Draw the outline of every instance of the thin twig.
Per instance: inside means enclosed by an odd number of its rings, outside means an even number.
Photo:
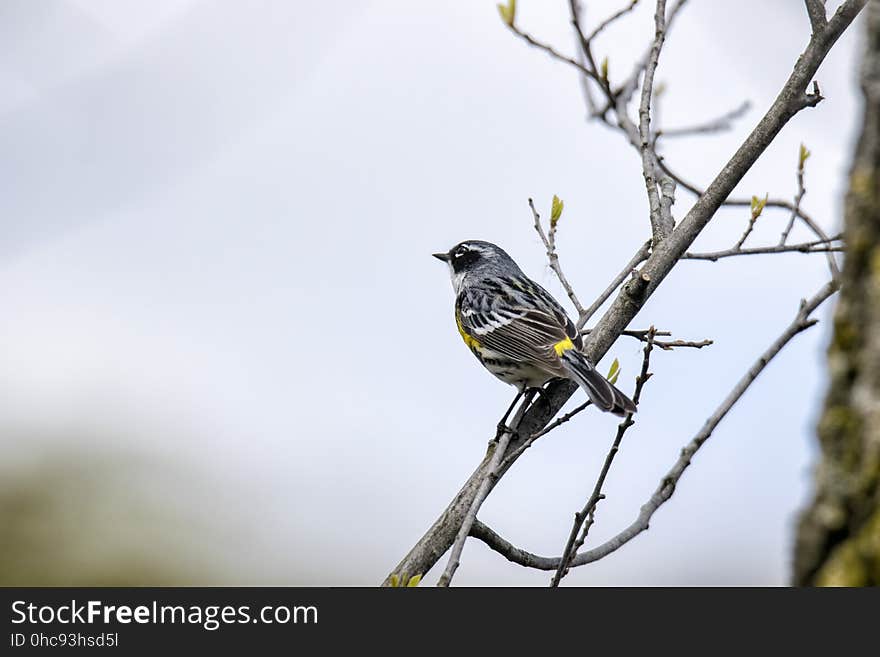
[[[714,341],[710,339],[705,339],[698,341],[687,341],[679,339],[671,341],[667,341],[657,340],[656,337],[667,337],[671,336],[671,331],[655,330],[653,345],[667,351],[676,348],[694,348],[699,349],[714,344]],[[643,329],[641,330],[626,330],[621,333],[622,336],[631,337],[646,343],[649,329]],[[581,331],[581,335],[588,335],[591,331],[588,329]]]
[[[596,105],[593,96],[590,84],[590,78],[583,75],[578,77],[584,99],[584,101],[587,107],[588,115],[592,117],[596,111]],[[585,58],[582,51],[578,50],[577,57],[580,64],[584,65]]]
[[[706,339],[699,341],[686,341],[682,340],[666,341],[654,341],[655,346],[667,351],[677,348],[692,348],[701,349],[705,347],[713,345],[714,341],[710,339]]]
[[[630,4],[624,7],[602,21],[598,24],[596,28],[585,37],[587,42],[591,42],[604,30],[617,20],[630,12],[638,5],[639,0],[631,0]]]
[[[609,109],[614,108],[616,104],[621,103],[625,106],[629,102],[638,86],[638,81],[647,65],[653,45],[647,51],[636,63],[628,78],[613,93],[613,98],[609,97]],[[680,11],[688,0],[677,0],[671,8],[665,21],[666,25],[665,30],[667,37],[672,27],[674,22]]]
[[[800,212],[800,206],[806,191],[804,184],[805,164],[805,157],[799,157],[799,162],[796,175],[797,185],[797,191],[794,198],[794,201],[789,220],[781,235],[779,246],[785,245],[795,222]]]
[[[465,517],[450,552],[450,556],[445,569],[438,582],[437,587],[448,587],[459,565],[463,548],[477,514],[498,475],[499,468],[512,435],[510,429],[502,431],[494,445],[494,450],[484,477]],[[526,394],[514,420],[514,426],[518,425],[534,397],[534,391]]]
[[[577,324],[578,329],[581,329],[605,302],[617,289],[617,288],[629,278],[635,268],[649,257],[651,250],[651,240],[648,240],[641,246],[626,265],[609,285],[589,307],[580,314]]]
[[[578,61],[559,52],[551,46],[539,41],[513,24],[507,27],[515,34],[526,41],[530,45],[543,51],[548,54],[553,58],[577,69],[584,75],[601,85],[603,85],[597,73]]]
[[[481,541],[493,550],[506,558],[513,563],[529,568],[546,571],[557,570],[561,558],[539,556],[518,547],[506,540],[485,524],[477,519],[471,527],[470,536]]]
[[[730,130],[733,126],[733,122],[743,116],[751,108],[751,103],[747,100],[737,107],[719,117],[695,125],[676,128],[658,130],[655,134],[655,141],[661,137],[666,138],[685,137],[698,135],[711,134]]]
[[[846,247],[842,244],[833,244],[841,239],[840,235],[824,240],[819,240],[796,244],[749,248],[748,249],[736,248],[713,252],[701,253],[685,253],[680,259],[685,260],[706,260],[714,262],[722,258],[738,256],[786,253],[827,253],[844,252]]]
[[[513,462],[537,440],[568,421],[591,405],[591,401],[588,400],[548,425],[540,431],[532,434],[515,450],[506,456],[501,465],[500,470],[503,470],[510,466]]]
[[[559,565],[555,574],[551,581],[551,587],[557,587],[562,579],[568,572],[568,564],[586,540],[590,527],[593,523],[596,506],[603,497],[602,490],[609,471],[627,429],[634,424],[633,413],[627,413],[623,421],[619,424],[614,441],[609,451],[591,494],[583,508],[576,514],[570,533],[565,545]],[[654,327],[650,327],[647,332],[642,368],[636,379],[636,384],[633,400],[637,405],[644,385],[652,375],[648,370],[655,332]],[[579,538],[578,532],[583,528]]]
[[[815,220],[798,206],[787,200],[775,198],[769,198],[764,201],[764,208],[772,208],[785,209],[796,214],[820,241],[832,241]],[[700,199],[705,193],[704,190],[685,180],[678,174],[672,171],[663,158],[659,158],[659,165],[677,184]],[[722,206],[735,207],[751,207],[752,199],[740,198],[727,198],[722,202]],[[827,260],[832,277],[839,278],[840,274],[840,269],[833,252],[828,251]]]
[[[742,251],[742,247],[753,231],[757,220],[760,215],[759,213],[752,212],[746,228],[741,236],[734,245],[732,249],[733,253],[738,253]]]
[[[534,227],[545,246],[548,259],[549,265],[556,275],[578,313],[579,317],[584,315],[585,311],[571,285],[563,273],[556,250],[555,239],[555,234],[556,230],[555,226],[551,225],[549,237],[545,233],[541,224],[539,215],[534,205],[533,199],[529,198],[528,203],[533,214],[534,222]]]
[[[653,336],[669,337],[672,335],[670,331],[658,330],[653,327],[648,329],[626,330],[621,333],[621,335],[635,338],[646,343],[649,334],[653,334]],[[591,331],[587,330],[583,332],[586,335]],[[656,344],[657,340],[653,340],[654,344]]]
[[[580,19],[580,6],[577,0],[570,0],[569,4],[571,19],[580,47],[580,55],[579,60],[582,60],[587,69],[591,71],[592,75],[587,77],[597,83],[606,97],[610,97],[613,93],[606,75],[599,73],[592,51],[591,40],[584,33]],[[592,103],[588,103],[588,106],[592,107]]]
[[[650,116],[654,77],[665,38],[665,22],[666,0],[657,0],[655,15],[655,35],[645,71],[638,114],[639,118],[638,127],[643,174],[649,202],[652,233],[655,245],[662,241],[671,233],[673,226],[671,215],[671,202],[661,204],[661,199],[658,190],[659,181],[655,174],[661,170],[657,166],[657,159],[652,147]]]
[[[650,97],[653,84],[653,73],[662,43],[675,17],[687,0],[677,0],[670,11],[668,21],[665,17],[665,0],[659,0],[655,18],[655,27],[662,27],[659,31],[655,30],[655,38],[645,58],[639,62],[628,80],[616,91],[612,90],[607,79],[598,74],[592,52],[590,41],[584,34],[580,24],[579,6],[576,0],[570,0],[571,19],[580,40],[582,53],[586,66],[592,73],[591,79],[597,82],[606,99],[606,108],[595,112],[591,95],[584,93],[592,116],[618,128],[625,135],[632,146],[640,153],[646,178],[646,187],[648,191],[653,240],[658,243],[672,232],[674,225],[671,208],[674,203],[675,181],[660,170],[648,125],[646,134],[640,133],[645,116],[650,117]],[[627,104],[637,84],[642,71],[646,72],[638,128],[627,114]],[[609,121],[606,114],[613,109],[617,121]],[[648,108],[644,106],[646,89],[648,93]],[[659,197],[655,191],[658,184],[660,189]],[[649,179],[655,183],[649,185]],[[652,68],[650,75],[647,68]],[[647,108],[647,115],[642,111]]]
[[[665,17],[666,0],[658,0],[655,16],[655,38],[644,60],[640,62],[630,77],[618,91],[612,90],[608,80],[597,72],[590,41],[584,34],[580,24],[579,5],[576,0],[570,0],[571,19],[579,38],[584,64],[579,64],[599,86],[605,96],[607,104],[601,111],[594,111],[592,96],[586,87],[585,97],[592,116],[620,129],[634,148],[640,153],[648,196],[653,240],[657,244],[671,234],[674,224],[671,207],[674,203],[675,182],[671,177],[664,175],[659,166],[650,131],[650,107],[654,74],[662,45],[671,22],[687,0],[677,0],[670,13],[668,21]],[[627,104],[644,69],[645,76],[639,113],[639,125],[634,124],[627,112]],[[613,122],[607,118],[608,111],[613,109],[617,120]]]
[[[840,288],[837,279],[832,279],[808,300],[803,300],[793,321],[760,356],[742,377],[692,440],[682,449],[679,457],[661,481],[654,493],[642,507],[636,519],[626,528],[600,546],[576,555],[569,564],[569,568],[582,566],[599,560],[614,552],[649,528],[649,524],[655,512],[672,497],[678,483],[697,452],[707,441],[719,424],[766,367],[795,336],[816,324],[818,320],[810,318],[811,314]],[[481,523],[473,528],[472,535],[510,560],[521,565],[542,570],[557,570],[562,561],[561,557],[542,557],[517,548]]]

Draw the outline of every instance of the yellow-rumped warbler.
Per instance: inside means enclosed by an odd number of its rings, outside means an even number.
[[[581,352],[583,344],[577,328],[557,301],[542,287],[527,277],[509,255],[499,247],[489,242],[470,240],[459,244],[446,253],[432,254],[437,258],[448,263],[456,296],[455,316],[458,329],[465,343],[487,370],[504,382],[517,387],[520,392],[541,386],[554,377],[575,381],[599,409],[621,415],[636,411],[635,403],[601,375]]]

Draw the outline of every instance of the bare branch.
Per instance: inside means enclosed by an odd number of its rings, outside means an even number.
[[[513,24],[507,27],[515,34],[526,41],[530,45],[543,51],[555,59],[575,68],[584,75],[601,85],[603,85],[597,73],[588,67],[572,58],[564,55],[551,46],[539,41]]]
[[[698,341],[688,341],[679,339],[670,341],[657,340],[655,336],[669,336],[672,334],[668,331],[660,331],[658,330],[653,332],[654,338],[652,341],[653,345],[660,348],[665,351],[673,350],[676,348],[692,348],[701,349],[705,347],[713,345],[714,341],[710,339],[705,339]],[[648,342],[650,330],[628,330],[623,332],[622,335],[635,338],[643,342]]]
[[[670,232],[674,227],[675,223],[672,214],[672,207],[675,202],[675,182],[668,176],[662,175],[660,178],[660,214],[664,224]],[[662,172],[656,165],[657,157],[652,147],[651,158],[655,167],[655,171]]]
[[[454,574],[458,567],[465,542],[476,519],[476,514],[490,492],[490,478],[497,475],[497,468],[509,443],[511,436],[510,432],[504,431],[495,445],[492,457],[486,474],[462,523],[455,541],[452,547],[447,565],[437,584],[440,587],[448,587]]]
[[[614,108],[617,103],[621,103],[625,106],[628,103],[638,86],[638,82],[648,63],[653,46],[653,44],[644,55],[637,62],[634,66],[629,76],[613,94],[613,98],[609,98],[609,105],[608,110]],[[677,0],[671,8],[665,21],[666,25],[665,31],[667,35],[671,29],[676,17],[687,2],[687,0]]]
[[[668,24],[665,17],[666,0],[658,0],[655,16],[655,38],[644,61],[640,61],[631,77],[619,91],[613,91],[606,77],[598,75],[589,38],[585,36],[581,26],[579,5],[576,0],[570,0],[571,18],[580,42],[582,55],[585,62],[584,68],[593,72],[591,78],[598,83],[608,103],[603,110],[596,112],[588,85],[584,85],[585,98],[592,115],[611,125],[606,116],[609,110],[613,109],[616,117],[616,125],[640,154],[642,160],[649,205],[653,239],[655,243],[662,241],[672,231],[674,224],[671,207],[674,203],[675,182],[660,170],[650,130],[650,107],[654,75],[665,35],[672,20],[687,0],[678,0],[671,10]],[[639,116],[639,127],[635,125],[627,114],[627,104],[643,70],[645,74]],[[657,189],[658,184],[660,189],[659,196]]]
[[[451,550],[449,559],[446,568],[440,578],[437,585],[441,587],[448,587],[454,574],[458,567],[465,542],[479,510],[488,495],[498,476],[499,468],[511,438],[510,430],[504,430],[490,448],[491,454],[488,467],[467,513],[464,518]],[[534,391],[526,394],[522,404],[513,423],[520,422],[534,395]]]
[[[799,158],[796,177],[797,181],[797,191],[794,198],[794,202],[788,224],[787,224],[780,237],[779,245],[782,246],[786,244],[788,237],[799,214],[801,202],[806,192],[804,184],[805,162],[809,154],[803,144],[800,147]]]
[[[630,4],[624,7],[602,21],[597,26],[594,30],[585,37],[587,42],[591,42],[604,30],[617,20],[630,12],[638,5],[639,0],[631,0]]]
[[[648,335],[667,337],[671,336],[671,331],[657,330],[653,326],[649,329],[631,330],[626,330],[621,333],[622,336],[633,337],[643,342],[647,342]],[[585,335],[589,334],[590,330],[583,331],[584,336]],[[654,339],[653,342],[656,346],[658,340]]]
[[[694,348],[699,349],[714,344],[714,341],[710,339],[704,339],[700,341],[687,341],[679,339],[672,341],[667,341],[657,340],[656,337],[667,337],[671,336],[671,331],[655,330],[653,345],[667,351],[677,348]],[[647,342],[647,337],[649,329],[641,330],[625,330],[620,334],[623,336],[631,337],[643,342]],[[585,330],[580,333],[585,336],[590,333],[590,330]]]
[[[591,40],[585,35],[581,25],[580,16],[580,7],[577,0],[570,0],[569,5],[570,9],[571,21],[576,33],[580,47],[580,55],[587,68],[594,74],[590,76],[598,85],[606,97],[611,97],[612,91],[607,76],[599,74],[592,51]],[[588,85],[585,82],[585,93],[588,99],[588,106],[594,111]]]
[[[779,245],[744,249],[735,247],[730,249],[720,251],[704,253],[686,253],[682,256],[681,260],[706,260],[714,262],[722,258],[747,255],[755,255],[789,253],[832,253],[845,251],[845,245],[833,243],[843,238],[839,235],[828,239],[789,245]]]
[[[580,330],[586,323],[615,291],[620,287],[620,285],[630,277],[635,268],[649,257],[651,250],[651,240],[648,240],[641,246],[627,264],[609,285],[585,311],[580,316],[576,325]]]
[[[628,528],[600,546],[576,556],[571,562],[571,566],[578,566],[595,561],[611,553],[648,528],[651,517],[672,495],[679,480],[691,462],[692,458],[712,434],[715,429],[767,365],[795,336],[814,325],[818,320],[809,318],[811,314],[826,300],[838,290],[839,284],[835,279],[824,285],[810,300],[803,300],[793,321],[783,332],[753,364],[737,383],[721,404],[707,420],[703,427],[683,449],[680,457],[662,480],[658,488],[647,503],[641,508],[638,518]]]
[[[707,420],[702,428],[682,450],[680,456],[663,478],[651,498],[642,506],[636,519],[625,529],[598,547],[576,555],[568,567],[576,567],[597,561],[609,555],[649,528],[650,521],[656,511],[671,498],[680,479],[698,450],[703,446],[723,419],[768,364],[795,336],[814,325],[818,320],[810,318],[811,314],[826,300],[836,292],[839,286],[835,279],[824,285],[811,299],[802,301],[794,320],[755,362],[741,378],[722,403]],[[557,570],[562,562],[561,558],[539,556],[517,548],[481,523],[473,528],[472,535],[482,541],[509,560],[524,566],[542,570]]]
[[[596,70],[591,50],[591,39],[586,36],[581,23],[581,6],[579,0],[569,0],[570,20],[577,36],[581,51],[581,55],[585,57],[594,71]]]
[[[826,11],[824,5],[824,0],[805,0],[805,5],[809,18],[813,33],[818,35],[825,27],[827,22]]]
[[[627,413],[623,421],[619,424],[614,441],[609,451],[591,494],[583,508],[575,516],[574,522],[562,553],[559,565],[551,581],[550,587],[558,587],[561,580],[568,572],[568,566],[573,557],[584,543],[594,519],[595,508],[603,497],[602,488],[611,466],[624,436],[629,427],[634,424],[633,413]],[[644,384],[652,375],[648,371],[655,332],[654,327],[650,327],[647,332],[642,368],[636,379],[636,386],[632,400],[638,405]],[[578,533],[583,528],[579,538]]]
[[[741,236],[737,241],[732,250],[735,253],[741,252],[743,245],[752,232],[758,216],[752,215],[749,221],[745,230]]]
[[[714,341],[710,339],[705,339],[700,341],[686,341],[682,340],[666,341],[655,341],[654,344],[662,349],[667,351],[677,348],[692,348],[701,349],[705,347],[713,345]]]
[[[650,116],[654,77],[665,38],[665,22],[666,0],[657,0],[655,15],[655,37],[646,66],[638,114],[639,116],[638,130],[643,173],[650,207],[650,218],[655,245],[670,235],[673,228],[673,221],[671,215],[671,200],[662,206],[658,190],[658,181],[655,174],[659,169],[656,156],[653,152],[650,125]]]
[[[515,450],[508,454],[502,462],[502,470],[510,465],[537,440],[570,420],[575,416],[590,406],[592,402],[588,400],[548,425],[541,431],[534,433]]]
[[[489,547],[512,562],[525,567],[546,571],[557,570],[561,558],[539,556],[521,549],[504,539],[493,530],[477,519],[471,528],[470,535],[483,542]]]
[[[820,35],[813,35],[818,37],[826,44],[833,44],[836,40],[851,23],[855,17],[867,3],[867,0],[847,0],[841,3],[832,18],[827,21],[825,28]]]
[[[584,315],[585,311],[571,285],[563,273],[556,250],[555,239],[556,226],[551,225],[549,236],[545,234],[540,221],[540,216],[537,211],[531,198],[528,198],[528,204],[533,214],[534,222],[534,227],[545,246],[549,264],[559,280],[578,313],[579,317]]]
[[[765,200],[765,208],[785,209],[795,214],[820,241],[832,241],[818,223],[800,207],[784,199],[770,198]],[[682,187],[699,198],[704,194],[704,190],[685,180],[679,175],[671,170],[663,159],[659,157],[659,166]],[[751,206],[751,199],[741,198],[728,198],[722,202],[722,206],[734,207]],[[833,252],[828,252],[827,259],[832,276],[836,278],[841,274]]]
[[[669,237],[660,243],[641,268],[642,278],[648,281],[642,293],[634,296],[631,283],[625,285],[588,337],[583,352],[590,361],[598,362],[635,316],[709,222],[736,186],[781,130],[796,113],[796,98],[803,95],[818,68],[838,38],[864,6],[868,0],[844,0],[820,35],[815,35],[797,60],[791,73],[769,109]],[[513,464],[507,464],[492,477],[485,475],[493,467],[491,455],[487,455],[446,508],[422,537],[390,572],[426,573],[454,543],[474,501],[487,481],[490,488]],[[514,450],[531,435],[546,426],[579,386],[569,380],[555,380],[546,387],[544,392],[513,425],[510,445]],[[596,551],[589,551],[576,557],[577,564]],[[382,584],[390,585],[390,576]]]
[[[716,133],[730,130],[733,126],[733,122],[742,117],[750,108],[752,104],[748,101],[744,101],[741,105],[726,113],[721,116],[696,125],[677,128],[658,130],[655,135],[655,141],[661,137],[667,138],[684,137]]]
[[[596,107],[590,84],[590,78],[582,74],[578,79],[580,84],[589,116],[591,117],[596,114]],[[583,52],[579,50],[577,55],[578,61],[581,65],[584,65],[585,59]]]
[[[587,66],[594,74],[593,78],[599,85],[606,99],[606,106],[600,111],[596,111],[588,85],[584,83],[585,99],[591,116],[599,118],[608,125],[615,125],[623,133],[634,148],[639,152],[644,164],[646,155],[650,165],[646,174],[660,185],[660,197],[656,200],[656,193],[652,194],[646,179],[651,213],[652,232],[655,241],[660,241],[674,226],[671,209],[674,202],[675,182],[660,172],[649,129],[648,134],[650,146],[646,151],[643,145],[645,141],[640,134],[639,128],[632,122],[627,113],[627,104],[638,82],[639,76],[649,66],[654,52],[659,58],[659,50],[654,50],[657,43],[656,35],[651,47],[643,60],[640,60],[630,77],[619,90],[613,91],[608,80],[598,75],[589,38],[585,36],[581,27],[579,5],[576,0],[570,0],[571,19],[580,40],[582,54]],[[662,34],[667,33],[675,17],[687,0],[677,0],[670,11],[668,20],[664,19],[665,9],[665,0],[660,0],[664,5],[662,12],[658,6],[658,13],[664,26]],[[612,123],[607,117],[609,110],[614,110],[616,122]],[[653,72],[649,81],[653,86]],[[662,228],[658,233],[657,227]]]

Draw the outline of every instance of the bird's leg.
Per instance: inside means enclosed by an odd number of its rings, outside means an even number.
[[[496,435],[493,441],[497,441],[504,432],[512,430],[506,424],[509,417],[518,403],[525,393],[525,389],[518,392],[502,418],[498,421]]]
[[[550,400],[549,397],[546,397],[547,393],[546,389],[541,386],[535,386],[527,390],[533,393],[533,397],[536,395],[540,397],[545,398],[545,401],[549,404]]]

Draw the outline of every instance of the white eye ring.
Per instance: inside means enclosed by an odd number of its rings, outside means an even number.
[[[454,257],[459,258],[457,257],[461,257],[467,253],[468,251],[467,247],[462,246],[458,248],[454,254]]]

